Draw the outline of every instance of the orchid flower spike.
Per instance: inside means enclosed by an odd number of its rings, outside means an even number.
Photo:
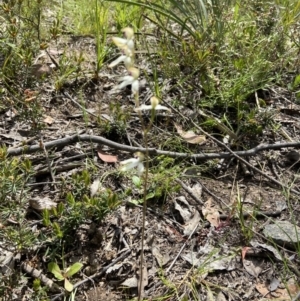
[[[138,174],[140,175],[143,173],[144,169],[143,161],[144,157],[144,154],[140,152],[136,152],[138,153],[135,153],[135,157],[130,159],[126,160],[120,162],[121,165],[120,170],[124,172],[124,171],[128,171],[136,167],[137,167]]]
[[[121,56],[120,56],[115,60],[107,67],[112,68],[119,64],[119,63],[124,62],[126,69],[128,69],[133,66],[133,52],[126,46],[120,51],[122,52]]]
[[[115,88],[118,89],[122,89],[127,86],[130,85],[132,86],[132,91],[133,95],[138,95],[139,89],[139,83],[138,78],[140,73],[139,69],[138,69],[134,67],[129,67],[127,70],[129,75],[127,75],[119,79],[121,80],[118,81],[123,81]]]
[[[150,103],[152,104],[148,105],[144,105],[144,104],[139,107],[134,109],[137,113],[137,111],[148,110],[162,110],[171,111],[170,109],[166,107],[159,104],[159,102],[158,98],[153,96],[152,98],[151,96]]]
[[[125,48],[123,47],[129,47],[127,48],[133,52],[134,52],[134,40],[133,42],[134,36],[134,32],[132,28],[128,27],[127,27],[122,30],[122,31],[125,38],[113,37],[112,40],[117,47],[121,49]]]

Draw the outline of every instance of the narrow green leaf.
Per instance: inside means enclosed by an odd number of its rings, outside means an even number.
[[[83,264],[76,262],[78,263],[74,263],[71,267],[67,268],[65,276],[66,274],[66,277],[70,277],[75,274],[82,268]]]
[[[293,85],[294,90],[296,88],[300,85],[300,75],[297,75],[294,80]]]
[[[50,273],[51,272],[55,277],[56,278],[59,280],[63,280],[64,278],[60,269],[58,265],[54,262],[50,262],[48,265],[48,269]]]

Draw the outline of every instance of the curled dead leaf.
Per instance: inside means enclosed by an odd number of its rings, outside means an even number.
[[[198,135],[196,134],[192,131],[183,131],[182,127],[179,125],[175,123],[174,124],[174,125],[179,135],[187,142],[193,144],[202,144],[206,141],[206,137],[203,135]]]
[[[185,236],[187,236],[191,234],[194,230],[195,228],[199,223],[199,222],[201,219],[199,212],[196,209],[194,215],[184,226],[184,230],[183,232]]]
[[[220,222],[220,215],[217,207],[212,204],[212,198],[209,198],[205,203],[203,207],[202,212],[203,216],[209,221],[212,226],[217,227],[219,227],[218,226]]]
[[[90,189],[90,191],[91,197],[95,196],[98,192],[98,190],[100,186],[100,181],[101,180],[97,179],[91,184]]]

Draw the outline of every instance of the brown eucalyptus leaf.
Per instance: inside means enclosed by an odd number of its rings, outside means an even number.
[[[99,158],[103,161],[109,163],[114,163],[118,161],[118,160],[117,156],[112,155],[108,154],[103,151],[98,149],[97,151],[98,153]]]

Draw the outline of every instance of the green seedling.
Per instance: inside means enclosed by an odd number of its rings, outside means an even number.
[[[53,262],[50,262],[48,265],[48,270],[60,281],[64,281],[64,288],[69,292],[71,292],[73,289],[73,284],[69,281],[68,277],[69,278],[75,274],[81,269],[83,265],[80,263],[75,263],[71,266],[62,271],[61,270],[57,264]]]

